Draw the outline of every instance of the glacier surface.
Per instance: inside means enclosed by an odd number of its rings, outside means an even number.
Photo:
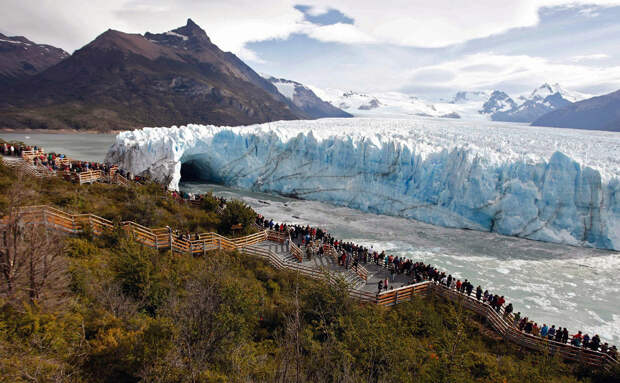
[[[105,159],[137,174],[147,174],[174,189],[178,188],[182,165],[203,180],[249,190],[275,193],[328,202],[366,211],[415,219],[437,225],[486,231],[538,240],[620,250],[620,133],[599,132],[533,127],[482,121],[448,121],[444,119],[388,119],[358,118],[279,122],[241,127],[222,127],[195,125],[166,128],[149,128],[119,133]]]

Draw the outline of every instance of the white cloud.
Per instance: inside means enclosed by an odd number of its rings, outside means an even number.
[[[570,61],[577,62],[587,61],[596,60],[601,60],[609,58],[609,55],[600,53],[602,54],[597,54],[583,55],[573,56]]]
[[[224,49],[239,52],[247,42],[284,38],[294,33],[306,33],[326,41],[339,41],[345,43],[366,43],[370,42],[422,47],[440,47],[500,33],[512,28],[532,26],[539,22],[538,12],[541,7],[564,5],[589,5],[607,6],[620,4],[620,0],[484,0],[456,3],[452,0],[392,0],[388,2],[372,0],[274,0],[258,2],[254,0],[211,0],[207,1],[175,0],[115,0],[97,1],[65,0],[61,2],[50,0],[4,0],[0,23],[6,33],[30,35],[34,39],[52,43],[71,50],[80,47],[110,27],[130,32],[163,31],[171,29],[190,17],[205,28],[214,41]],[[309,5],[311,14],[321,15],[331,8],[336,9],[355,20],[354,26],[311,29],[301,13],[293,7],[299,3]]]
[[[336,24],[321,26],[312,26],[302,31],[310,37],[323,42],[336,42],[348,44],[363,43],[371,43],[376,42],[373,37],[370,36],[361,31],[353,25],[349,24],[338,23]]]
[[[600,14],[595,7],[587,7],[579,10],[579,14],[580,14],[587,17],[592,18],[598,17]]]
[[[494,88],[498,86],[512,88],[530,89],[545,82],[553,83],[558,82],[567,88],[579,90],[586,87],[599,86],[607,88],[620,88],[620,66],[603,67],[580,65],[576,63],[564,63],[551,61],[545,58],[522,55],[499,55],[491,53],[479,53],[434,65],[414,69],[410,71],[408,76],[410,85],[418,87],[443,87],[447,89],[465,89],[470,90]],[[442,74],[440,79],[435,74]]]

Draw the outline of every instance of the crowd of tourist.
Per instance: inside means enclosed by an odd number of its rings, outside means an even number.
[[[304,249],[308,258],[317,255],[321,256],[325,253],[325,249],[330,247],[336,252],[339,265],[347,269],[352,268],[357,268],[359,264],[365,265],[371,262],[378,266],[385,268],[390,274],[389,278],[382,279],[377,282],[377,289],[378,295],[383,291],[394,289],[393,283],[395,275],[403,274],[409,277],[410,283],[419,283],[423,281],[432,281],[457,291],[491,307],[514,327],[527,334],[566,344],[569,340],[569,329],[545,324],[541,326],[527,317],[522,317],[520,312],[514,313],[513,303],[507,303],[503,295],[495,294],[483,289],[479,284],[476,288],[468,279],[462,281],[424,262],[414,262],[408,258],[390,255],[376,250],[334,238],[331,234],[320,228],[298,225],[288,225],[284,223],[277,223],[258,214],[256,224],[263,228],[290,234],[290,238],[299,246]],[[602,343],[598,334],[592,337],[579,331],[571,337],[571,345],[605,353],[617,360],[618,354],[616,346],[610,346],[606,343]]]
[[[100,171],[105,175],[111,176],[117,173],[128,180],[138,182],[143,182],[147,180],[143,177],[137,176],[114,165],[90,161],[83,161],[70,159],[63,154],[53,152],[49,153],[45,153],[43,148],[36,146],[20,145],[3,142],[0,146],[0,154],[6,156],[12,156],[27,159],[33,165],[39,167],[43,167],[50,171],[63,173],[69,176],[90,171]],[[26,152],[30,155],[25,156]]]

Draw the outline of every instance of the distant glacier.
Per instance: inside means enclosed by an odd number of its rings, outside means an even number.
[[[533,127],[482,121],[449,121],[437,119],[370,119],[359,118],[279,122],[241,127],[220,127],[195,125],[167,128],[149,128],[119,133],[106,158],[137,174],[146,174],[177,189],[182,171],[204,180],[249,190],[275,193],[322,201],[367,211],[410,218],[437,225],[486,231],[538,240],[620,250],[620,134]]]

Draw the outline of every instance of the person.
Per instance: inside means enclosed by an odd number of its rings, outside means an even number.
[[[456,285],[456,290],[460,292],[461,291],[462,283],[460,280],[461,279],[457,280]]]
[[[504,296],[500,296],[502,297],[498,297],[496,301],[496,306],[495,308],[498,313],[500,312],[501,308],[505,302],[505,300]]]
[[[556,332],[555,325],[551,325],[553,326],[548,330],[548,340],[554,340],[555,336],[556,336]]]
[[[536,322],[535,322],[532,328],[532,334],[536,336],[539,336],[540,334],[540,328],[537,324]]]
[[[476,297],[478,301],[480,301],[482,296],[482,290],[480,284],[476,289]]]
[[[568,339],[569,335],[567,328],[565,327],[562,334],[562,341],[565,345],[566,344],[568,343]]]
[[[543,328],[542,326],[540,333],[540,336],[544,338],[547,337],[549,330],[548,326],[545,324],[543,324]]]
[[[595,351],[598,351],[600,346],[600,338],[598,334],[595,334],[592,338],[590,342],[590,348]]]
[[[516,327],[517,327],[518,324],[521,316],[521,314],[522,313],[519,312],[515,313],[514,317],[513,326]]]
[[[617,348],[615,345],[610,348],[609,349],[607,353],[612,359],[617,360],[618,360],[618,355]]]
[[[388,282],[388,278],[385,278],[384,281],[384,288],[387,292],[389,284]]]
[[[383,286],[383,282],[384,281],[380,280],[378,282],[378,292],[380,295]]]
[[[563,331],[562,327],[559,327],[556,333],[555,340],[557,342],[562,342],[563,332]]]
[[[582,332],[580,331],[578,331],[578,333],[573,335],[572,339],[571,344],[577,347],[580,347],[582,342]]]
[[[608,351],[608,347],[609,349],[608,343],[603,343],[605,344],[601,345],[600,352],[605,353],[605,355]]]
[[[512,313],[513,309],[512,303],[510,303],[506,306],[504,314],[504,318],[508,318],[511,313]]]
[[[582,346],[585,348],[589,348],[590,338],[588,334],[585,334],[582,338]]]
[[[525,325],[524,329],[527,334],[530,334],[532,332],[533,328],[533,323],[531,321],[527,321],[527,323]]]

